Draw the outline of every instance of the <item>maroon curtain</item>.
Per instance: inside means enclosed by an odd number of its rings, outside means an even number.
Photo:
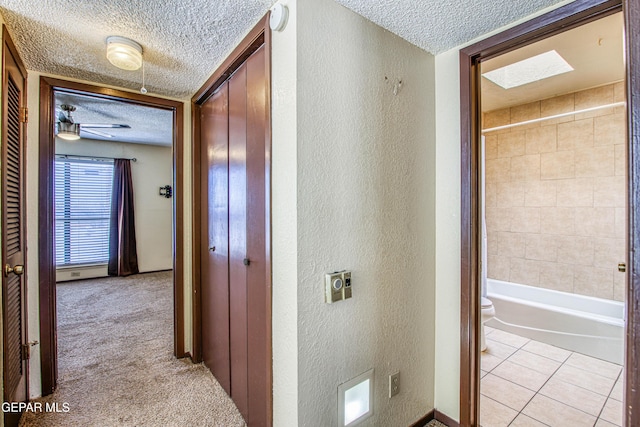
[[[109,276],[126,276],[138,273],[138,268],[136,242],[134,214],[134,205],[133,188],[131,176],[131,164],[129,159],[114,159],[114,171],[112,193],[110,227],[108,272]]]

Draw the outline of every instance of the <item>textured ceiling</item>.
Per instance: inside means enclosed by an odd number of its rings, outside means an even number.
[[[143,45],[146,73],[146,86],[150,93],[183,99],[190,98],[258,20],[266,13],[275,0],[144,0],[0,0],[0,10],[28,69],[73,78],[134,89],[141,88],[142,71],[122,71],[111,65],[105,57],[105,38],[111,35],[125,36]],[[342,4],[414,44],[432,53],[439,53],[555,3],[560,0],[511,0],[505,1],[485,0],[465,1],[443,0],[336,0]]]
[[[133,89],[141,88],[142,71],[123,71],[110,64],[106,58],[106,38],[112,34],[130,38],[143,45],[147,89],[149,93],[179,98],[190,98],[270,7],[273,0],[186,0],[182,1],[83,0],[0,0],[0,13],[4,18],[27,69],[68,77]]]
[[[137,90],[142,86],[142,70],[125,71],[112,66],[106,58],[106,37],[113,35],[124,36],[136,41],[143,46],[146,78],[145,86],[150,94],[186,99],[190,98],[271,6],[275,0],[49,0],[0,0],[0,12],[26,65],[29,70]],[[447,50],[560,1],[558,0],[478,0],[472,1],[436,0],[336,0],[341,4],[416,45],[434,54]],[[78,108],[74,115],[77,122],[130,124],[131,129],[103,129],[121,141],[161,144],[170,140],[171,129],[165,127],[170,121],[157,111],[146,109],[138,110],[129,105],[82,97],[68,98],[59,94],[55,104],[70,103]],[[83,133],[83,137],[100,139],[100,137]]]
[[[447,0],[337,0],[336,1],[412,43],[434,54],[440,53],[474,39],[495,29],[525,17],[546,7],[559,3],[559,0],[468,0],[464,1]]]

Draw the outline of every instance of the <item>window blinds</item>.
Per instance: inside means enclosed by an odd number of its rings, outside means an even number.
[[[113,161],[99,161],[91,159],[57,158],[55,162],[55,219],[56,263],[57,267],[107,263],[109,250],[109,225],[113,171]]]

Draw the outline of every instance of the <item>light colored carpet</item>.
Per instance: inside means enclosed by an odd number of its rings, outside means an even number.
[[[441,422],[436,420],[433,420],[429,422],[425,427],[447,427],[446,425]]]
[[[58,314],[58,345],[59,379],[58,389],[50,396],[38,400],[44,402],[69,403],[69,413],[24,413],[20,426],[220,426],[229,427],[246,425],[234,404],[208,370],[201,364],[195,365],[186,359],[178,360],[173,355],[173,320],[171,271],[136,275],[125,278],[110,278],[61,283],[57,285]]]

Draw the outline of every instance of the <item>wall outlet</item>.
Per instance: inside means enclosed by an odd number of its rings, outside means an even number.
[[[400,374],[401,373],[397,372],[396,373],[389,375],[389,398],[390,398],[398,394],[400,390]]]

